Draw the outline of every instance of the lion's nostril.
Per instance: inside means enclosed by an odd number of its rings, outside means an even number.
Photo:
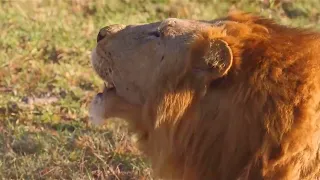
[[[106,28],[102,28],[99,32],[97,36],[97,42],[98,42],[104,38],[107,34],[107,32]]]

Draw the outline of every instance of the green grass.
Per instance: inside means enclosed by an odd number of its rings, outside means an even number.
[[[292,4],[277,4],[260,1],[245,0],[233,1],[204,1],[134,0],[113,0],[97,1],[79,4],[71,3],[76,1],[37,0],[29,1],[20,1],[0,1],[0,172],[0,179],[152,179],[151,171],[148,163],[136,148],[127,130],[124,122],[117,120],[112,120],[102,127],[92,127],[88,121],[88,105],[95,94],[101,90],[102,82],[93,71],[90,62],[90,51],[94,47],[98,30],[103,26],[116,23],[128,24],[133,23],[146,23],[170,17],[201,19],[212,19],[225,15],[232,7],[247,11],[260,13],[268,17],[273,17],[280,23],[293,26],[320,28],[320,4],[318,0],[298,1]]]

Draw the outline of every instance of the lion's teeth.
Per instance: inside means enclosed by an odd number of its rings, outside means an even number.
[[[114,88],[114,84],[106,82],[105,83],[105,87],[109,89],[110,88]]]

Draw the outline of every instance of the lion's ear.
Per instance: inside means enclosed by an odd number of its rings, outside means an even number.
[[[228,72],[232,65],[233,57],[231,49],[225,41],[218,39],[214,40],[210,40],[209,47],[205,53],[203,58],[205,62],[210,69],[209,69],[212,73],[212,77],[214,78],[218,78],[223,76]]]
[[[197,42],[192,48],[192,68],[205,73],[207,77],[208,78],[212,80],[222,77],[227,74],[231,67],[232,66],[233,58],[232,50],[231,49],[226,41],[219,39],[202,39],[203,41]]]

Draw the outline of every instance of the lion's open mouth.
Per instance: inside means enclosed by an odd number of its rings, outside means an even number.
[[[116,89],[114,84],[109,82],[104,82],[104,86],[103,91],[97,94],[98,97],[100,93],[100,97],[101,96],[106,92],[111,91],[115,91],[116,93]]]
[[[115,83],[105,81],[104,84],[103,91],[97,94],[97,95],[101,94],[101,95],[105,93],[105,92],[114,91],[116,92],[116,88],[114,84]]]

